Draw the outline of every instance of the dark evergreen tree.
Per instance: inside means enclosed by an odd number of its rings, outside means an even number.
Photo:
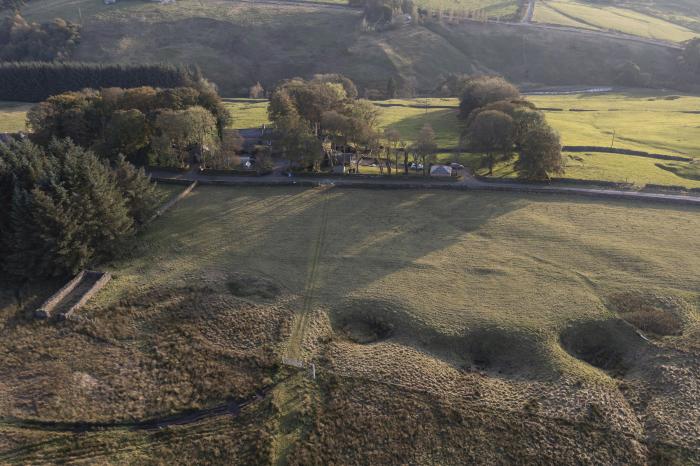
[[[34,278],[72,274],[92,264],[114,256],[133,233],[136,225],[143,223],[151,214],[160,198],[144,173],[133,168],[122,158],[118,158],[114,168],[88,151],[67,140],[55,140],[44,150],[26,141],[9,145],[0,145],[0,199],[7,208],[0,210],[0,268],[3,274],[22,282]]]
[[[392,99],[396,98],[398,90],[397,81],[393,78],[395,77],[390,77],[387,83],[387,88],[386,92],[387,96],[388,99]]]
[[[133,218],[137,225],[141,225],[148,221],[154,214],[159,204],[163,201],[163,197],[143,169],[138,169],[131,164],[127,162],[124,156],[119,156],[115,163],[114,170],[118,185],[125,199],[130,216]]]

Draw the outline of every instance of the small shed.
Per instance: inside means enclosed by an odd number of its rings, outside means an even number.
[[[445,165],[432,165],[430,169],[430,176],[441,177],[451,177],[453,171],[452,167]]]

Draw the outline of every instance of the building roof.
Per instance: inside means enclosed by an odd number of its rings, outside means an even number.
[[[430,171],[430,175],[433,176],[451,176],[452,174],[452,168],[448,166],[444,165],[432,165]]]

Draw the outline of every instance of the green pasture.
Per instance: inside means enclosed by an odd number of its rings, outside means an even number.
[[[26,130],[26,112],[31,108],[33,104],[30,104],[18,102],[0,102],[0,132],[17,132]]]
[[[541,1],[537,3],[534,20],[538,22],[591,29],[615,31],[647,38],[676,42],[682,42],[694,38],[698,33],[680,24],[659,17],[654,15],[615,6],[585,3],[568,0],[556,0],[552,1]]]
[[[266,100],[252,99],[232,99],[225,100],[224,104],[231,114],[233,118],[231,127],[239,129],[260,127],[264,124],[269,124],[267,113],[268,102]]]

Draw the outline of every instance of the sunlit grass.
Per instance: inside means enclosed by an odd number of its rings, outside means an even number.
[[[638,187],[642,187],[648,184],[671,186],[682,186],[688,188],[700,188],[699,172],[697,164],[691,164],[683,162],[672,162],[660,160],[615,154],[595,153],[564,153],[566,168],[563,178],[597,181],[606,181],[632,184]],[[517,177],[513,167],[513,162],[497,164],[493,176],[499,178],[513,178]],[[484,168],[479,168],[478,173],[486,175],[488,171]]]
[[[257,128],[265,124],[269,124],[269,119],[267,113],[268,104],[266,100],[248,99],[237,99],[224,102],[225,106],[230,112],[233,118],[231,125],[232,128],[240,129],[249,128]]]
[[[538,7],[547,9],[541,13],[536,13],[535,20],[567,26],[572,26],[617,31],[642,37],[676,42],[680,42],[691,39],[699,34],[677,24],[665,20],[628,9],[604,5],[591,5],[568,0],[562,1],[555,1],[540,2]]]
[[[7,132],[12,133],[26,130],[26,112],[31,108],[33,104],[14,102],[0,102],[0,132]]]

